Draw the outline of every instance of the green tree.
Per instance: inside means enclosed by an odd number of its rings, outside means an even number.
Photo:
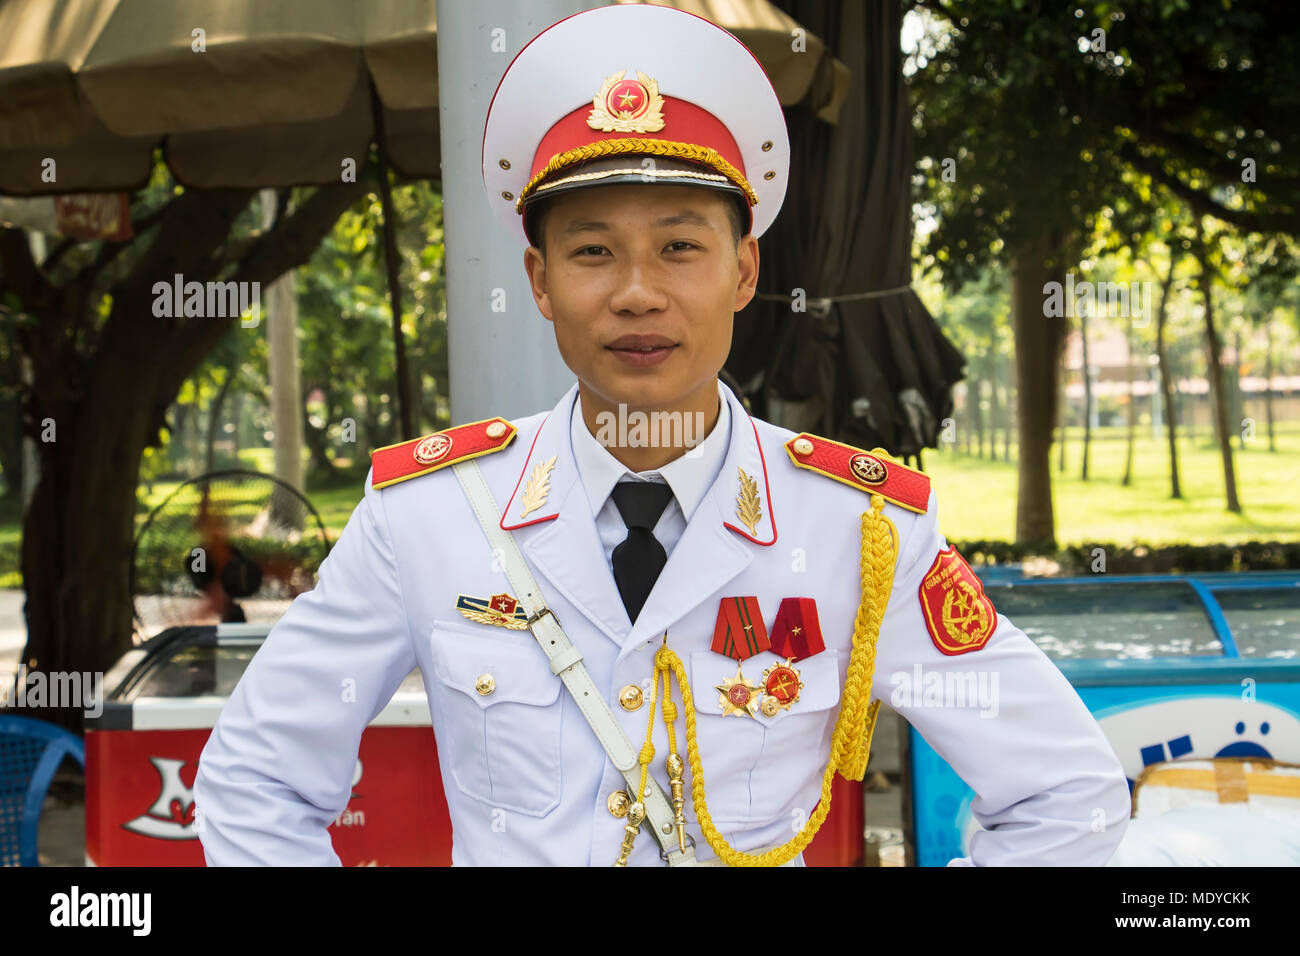
[[[1295,35],[1276,28],[1291,12],[1281,0],[1208,6],[1180,0],[1140,0],[1121,9],[1106,0],[1054,6],[1024,1],[935,0],[913,4],[930,19],[932,41],[913,58],[918,157],[924,195],[939,221],[924,250],[953,289],[993,258],[1010,264],[1019,387],[1020,485],[1017,508],[1017,540],[1051,541],[1054,536],[1048,456],[1057,395],[1056,370],[1065,332],[1065,318],[1042,315],[1043,289],[1076,263],[1100,209],[1132,187],[1135,170],[1200,215],[1211,215],[1235,229],[1267,234],[1297,229],[1300,194],[1300,126],[1290,121],[1300,103],[1300,58]],[[1132,237],[1140,230],[1122,221],[1117,227]]]

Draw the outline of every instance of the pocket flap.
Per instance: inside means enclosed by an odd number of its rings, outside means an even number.
[[[561,690],[561,679],[551,672],[544,653],[530,633],[522,631],[515,640],[508,640],[486,633],[491,628],[474,629],[458,624],[435,622],[431,633],[432,653],[435,675],[442,684],[464,694],[485,708],[505,701],[541,706],[553,704]],[[481,677],[493,688],[485,693],[479,691]]]
[[[769,726],[791,715],[822,710],[838,705],[840,698],[839,654],[837,650],[828,649],[793,664],[803,684],[796,701],[787,708],[782,708],[773,717],[765,717],[759,709],[755,709],[755,717],[760,723]],[[691,670],[692,688],[697,714],[723,716],[718,687],[736,675],[736,662],[712,651],[704,651],[691,654]],[[769,651],[748,658],[741,663],[741,672],[748,683],[758,687],[761,701],[764,673],[775,664],[783,663],[785,659]]]

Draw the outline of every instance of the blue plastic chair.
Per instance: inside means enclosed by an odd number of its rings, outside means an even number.
[[[85,771],[84,744],[75,734],[50,723],[26,717],[0,714],[0,866],[39,866],[37,846],[39,820],[44,800],[53,777],[65,756],[72,756]]]

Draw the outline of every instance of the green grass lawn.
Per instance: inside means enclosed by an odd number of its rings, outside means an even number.
[[[332,540],[341,531],[364,492],[364,473],[356,475],[343,475],[338,482],[327,487],[309,487],[305,495],[318,512]],[[176,481],[154,482],[152,489],[141,495],[142,504],[137,516],[138,525],[181,484]],[[239,468],[270,474],[273,469],[273,448],[243,449],[239,453]]]
[[[1126,429],[1119,427],[1093,431],[1088,482],[1079,479],[1083,429],[1071,429],[1067,436],[1066,472],[1057,472],[1058,448],[1052,450],[1054,505],[1058,544],[1202,544],[1259,540],[1300,540],[1300,422],[1278,426],[1276,452],[1270,453],[1262,427],[1244,449],[1234,440],[1234,462],[1243,514],[1235,515],[1226,510],[1221,455],[1205,427],[1192,439],[1179,440],[1179,466],[1183,500],[1169,498],[1167,442],[1163,435],[1154,441],[1149,427],[1137,429],[1133,483],[1122,487]],[[1017,483],[1016,446],[1013,442],[1010,462],[927,450],[923,461],[937,495],[940,525],[949,540],[1013,540]]]

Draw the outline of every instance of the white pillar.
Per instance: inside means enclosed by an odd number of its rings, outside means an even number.
[[[575,379],[558,354],[551,325],[539,312],[532,297],[523,263],[524,247],[498,225],[482,184],[481,148],[488,107],[502,74],[523,45],[551,24],[580,11],[608,4],[595,0],[437,0],[439,106],[444,219],[451,418],[453,424],[497,416],[520,417],[550,409]],[[504,302],[503,311],[494,311],[493,302]]]

